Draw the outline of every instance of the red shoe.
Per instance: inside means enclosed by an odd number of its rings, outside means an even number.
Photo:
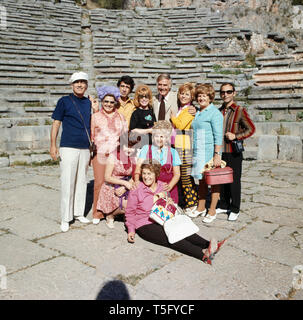
[[[215,254],[220,250],[221,246],[225,243],[227,239],[225,239],[217,243],[217,249],[214,254]]]
[[[218,244],[216,240],[214,238],[210,240],[209,246],[206,250],[202,259],[202,261],[208,264],[212,265],[212,260],[214,259],[214,255],[218,250]]]

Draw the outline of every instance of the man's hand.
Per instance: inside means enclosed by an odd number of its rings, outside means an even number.
[[[227,139],[231,141],[236,139],[236,135],[233,133],[229,132],[228,131],[225,135]]]
[[[57,147],[55,146],[51,146],[50,149],[50,155],[52,159],[56,161],[57,160],[59,155],[59,151]]]
[[[195,116],[196,112],[197,112],[195,107],[191,105],[188,107],[188,112],[193,116]]]

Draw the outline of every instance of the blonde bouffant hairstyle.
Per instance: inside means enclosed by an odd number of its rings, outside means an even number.
[[[152,130],[163,130],[171,132],[172,130],[172,126],[169,121],[164,120],[160,120],[156,122],[155,122],[152,128]]]
[[[135,107],[138,108],[140,105],[139,100],[141,95],[147,95],[149,99],[148,107],[151,109],[152,107],[152,92],[150,88],[146,85],[142,84],[143,85],[139,85],[136,90],[133,102],[134,102]]]
[[[187,82],[183,84],[179,87],[178,92],[178,99],[179,99],[182,92],[186,91],[190,91],[192,101],[193,100],[195,99],[195,88],[193,84],[189,82]]]
[[[199,94],[205,94],[209,96],[210,102],[213,102],[215,97],[215,91],[214,87],[210,84],[198,84],[195,89],[195,99],[197,102],[197,98]]]

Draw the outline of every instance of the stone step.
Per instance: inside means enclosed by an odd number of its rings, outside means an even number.
[[[249,89],[250,94],[254,94],[254,95],[258,94],[281,93],[302,93],[303,91],[303,84],[299,83],[295,84],[281,84],[261,86],[257,85],[250,88]]]
[[[282,84],[285,85],[303,83],[303,68],[296,68],[288,69],[290,68],[285,68],[283,69],[275,69],[267,70],[265,69],[261,70],[253,75],[253,77],[255,80],[257,85],[263,86],[267,86],[280,85]]]
[[[246,160],[256,160],[258,156],[258,147],[245,147],[245,151],[243,153],[243,159]]]
[[[252,103],[260,103],[264,102],[274,104],[279,104],[279,101],[286,101],[284,102],[291,101],[291,102],[300,101],[302,98],[303,100],[303,93],[285,93],[283,94],[272,94],[252,95],[248,95],[248,100]]]
[[[0,118],[0,128],[10,128],[14,126],[36,126],[47,125],[51,125],[52,121],[49,116],[45,117],[40,117],[37,116],[33,117],[24,117],[4,118]]]

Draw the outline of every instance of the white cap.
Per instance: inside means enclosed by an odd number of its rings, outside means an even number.
[[[72,83],[78,80],[84,80],[88,81],[88,74],[83,72],[75,72],[77,73],[73,73],[69,80],[70,83]]]

